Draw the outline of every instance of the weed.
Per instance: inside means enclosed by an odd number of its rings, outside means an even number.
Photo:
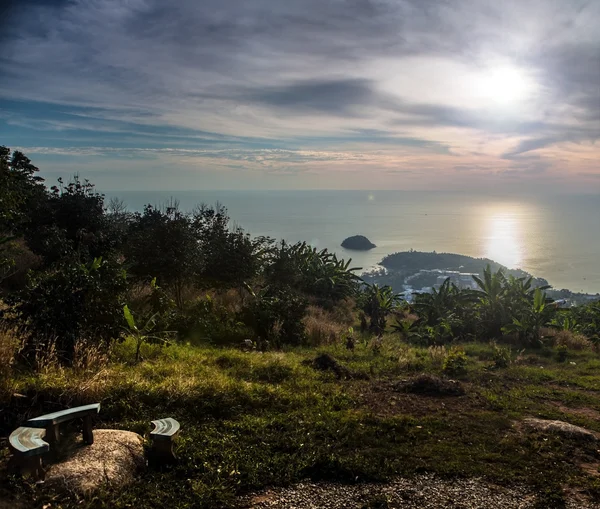
[[[451,375],[461,375],[466,373],[467,364],[468,360],[464,350],[458,347],[452,347],[448,353],[444,361],[443,366],[443,371]]]

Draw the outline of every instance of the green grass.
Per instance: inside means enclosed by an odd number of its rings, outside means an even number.
[[[525,483],[553,498],[567,483],[600,495],[600,483],[582,472],[578,464],[599,462],[597,452],[559,438],[521,431],[514,423],[527,416],[565,420],[600,432],[600,422],[578,410],[600,411],[600,361],[594,352],[570,352],[567,363],[558,363],[552,349],[525,353],[535,355],[533,364],[513,364],[505,369],[492,369],[492,348],[488,345],[463,345],[468,356],[467,372],[459,377],[468,394],[459,398],[438,398],[404,395],[389,388],[394,382],[424,371],[441,374],[441,364],[426,349],[409,347],[387,336],[379,354],[362,342],[351,352],[340,346],[316,349],[291,349],[280,352],[244,353],[236,350],[175,345],[162,350],[148,346],[143,353],[144,361],[136,366],[127,361],[132,355],[130,344],[120,345],[113,362],[102,370],[85,372],[58,368],[41,374],[15,373],[15,391],[27,397],[11,402],[6,432],[24,418],[56,408],[56,404],[72,406],[97,401],[102,402],[99,427],[120,428],[147,434],[151,418],[170,416],[180,421],[183,430],[177,445],[178,464],[163,472],[148,470],[123,493],[107,492],[83,503],[69,496],[31,488],[25,481],[10,477],[0,485],[0,498],[14,492],[34,508],[51,502],[53,507],[210,507],[235,505],[235,496],[272,485],[283,485],[307,478],[348,482],[378,481],[425,471],[445,476],[485,476],[497,483]],[[337,380],[334,375],[313,370],[306,361],[326,351],[358,376],[347,380]]]

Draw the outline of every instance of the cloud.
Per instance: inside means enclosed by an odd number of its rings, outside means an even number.
[[[0,135],[5,143],[26,147],[46,145],[48,149],[102,149],[84,156],[153,157],[169,153],[172,158],[217,161],[284,169],[297,164],[339,164],[344,159],[374,172],[375,160],[386,170],[414,159],[433,172],[455,171],[450,168],[479,168],[482,174],[517,162],[534,170],[541,164],[523,156],[536,154],[549,172],[555,170],[557,160],[569,158],[575,176],[581,153],[571,147],[568,155],[562,148],[568,144],[588,144],[600,139],[600,3],[592,1],[537,0],[496,2],[491,0],[293,0],[283,2],[275,0],[181,0],[171,5],[158,0],[58,0],[12,0],[5,3],[0,30],[2,77],[0,81]],[[525,100],[506,105],[476,85],[488,70],[506,64],[522,70],[535,86]],[[584,153],[589,168],[590,151],[600,157],[597,147]],[[307,155],[311,154],[344,154],[345,158]],[[441,166],[441,158],[456,159]]]

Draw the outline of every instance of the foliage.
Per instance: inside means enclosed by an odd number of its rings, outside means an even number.
[[[147,204],[142,213],[136,213],[132,221],[124,249],[126,259],[131,275],[138,280],[149,281],[155,278],[159,285],[169,290],[178,306],[182,307],[184,303],[184,289],[193,282],[199,270],[201,258],[198,233],[192,217],[179,211],[177,206],[168,207],[165,211]]]
[[[550,323],[556,310],[555,306],[549,305],[544,292],[540,288],[536,288],[534,291],[533,303],[529,306],[525,306],[518,310],[513,317],[513,322],[503,327],[504,331],[509,333],[514,332],[518,333],[520,340],[533,345],[539,345],[541,341],[541,336],[540,332],[542,327]]]
[[[44,192],[43,179],[37,175],[38,170],[25,155],[18,151],[11,152],[7,147],[0,146],[0,282],[13,273],[15,262],[14,252],[12,248],[14,239],[21,233],[23,224],[26,220],[30,209],[35,206],[37,202],[43,201],[45,196]]]
[[[495,343],[492,344],[493,353],[492,359],[494,364],[492,365],[496,369],[502,369],[506,368],[510,365],[511,361],[511,352],[509,348],[500,346]]]
[[[21,331],[28,337],[24,352],[29,358],[39,349],[43,349],[54,342],[61,360],[68,363],[72,361],[75,346],[78,340],[85,339],[94,343],[107,345],[120,334],[122,322],[122,309],[126,285],[126,274],[122,267],[115,262],[99,258],[87,264],[76,262],[64,262],[57,266],[33,275],[25,291],[13,298],[15,318]]]
[[[363,292],[359,299],[362,308],[369,318],[370,322],[369,328],[372,333],[380,335],[386,330],[387,318],[398,306],[401,301],[401,294],[394,294],[392,288],[388,286],[380,287],[376,284],[371,285],[365,285]]]
[[[452,347],[449,351],[443,364],[443,371],[448,374],[453,375],[460,375],[465,374],[468,360],[465,352],[462,348],[456,347]]]
[[[203,206],[197,207],[193,214],[193,226],[197,232],[199,246],[201,253],[201,264],[198,268],[197,276],[204,287],[228,287],[239,286],[257,276],[260,272],[270,251],[273,241],[267,238],[261,237],[253,239],[240,228],[229,229],[230,219],[225,208],[217,204],[214,208]]]
[[[564,345],[559,345],[556,347],[556,351],[557,361],[562,363],[567,361],[566,360],[568,355],[568,348]]]
[[[303,293],[313,296],[324,302],[335,302],[353,296],[357,293],[360,279],[354,272],[360,270],[359,268],[351,268],[351,261],[339,260],[335,254],[329,253],[326,249],[319,251],[303,242],[291,245],[283,242],[271,250],[269,262],[265,269],[265,276],[269,285],[288,286]]]
[[[108,258],[120,247],[121,238],[104,211],[104,196],[96,192],[93,184],[86,180],[81,181],[77,175],[69,184],[63,186],[63,181],[59,178],[59,186],[53,186],[45,199],[30,208],[28,221],[24,226],[24,234],[28,245],[33,252],[41,256],[47,267],[66,258],[88,263],[99,257]]]
[[[136,343],[135,356],[135,363],[139,362],[140,358],[140,351],[143,344],[148,343],[153,343],[168,344],[172,333],[169,331],[156,331],[156,325],[158,313],[153,314],[149,318],[145,319],[143,325],[138,326],[134,317],[128,306],[124,304],[123,313],[127,326],[125,330],[126,335],[132,337]]]
[[[37,175],[38,170],[24,154],[16,150],[11,154],[10,149],[4,146],[0,146],[0,236],[19,232],[21,224],[27,216],[29,209],[34,206],[35,202],[44,196],[43,179]]]
[[[244,311],[244,322],[252,328],[257,338],[262,341],[268,341],[276,346],[289,345],[300,345],[305,342],[306,336],[303,320],[305,316],[308,304],[305,299],[284,287],[268,287],[255,291],[248,287],[249,291],[253,298],[250,304]]]

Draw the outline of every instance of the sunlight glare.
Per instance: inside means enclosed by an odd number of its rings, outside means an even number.
[[[498,213],[491,217],[488,226],[488,231],[491,233],[487,240],[485,256],[490,259],[502,264],[509,268],[517,268],[521,265],[523,256],[520,231],[518,223],[516,219],[512,214],[502,213]]]
[[[476,84],[477,93],[482,97],[497,104],[506,105],[525,100],[531,95],[534,85],[531,79],[522,71],[516,67],[508,66],[502,66],[493,68],[482,73]]]

